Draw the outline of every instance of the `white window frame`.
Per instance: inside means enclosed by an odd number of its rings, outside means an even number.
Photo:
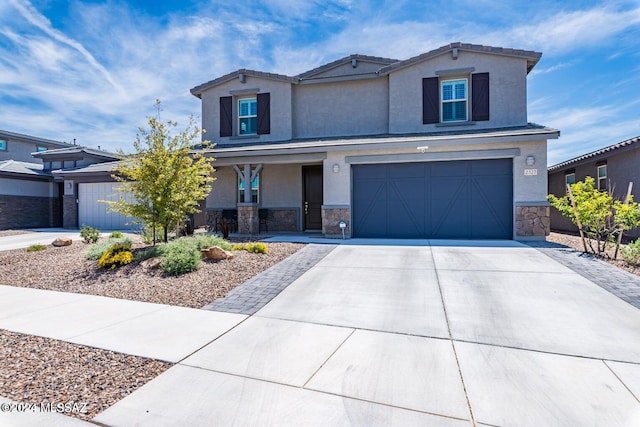
[[[604,165],[597,166],[597,178],[598,190],[603,191],[607,191],[607,164],[602,164]],[[601,176],[600,173],[601,170],[604,170],[604,176]]]
[[[469,78],[465,77],[460,77],[458,78],[453,78],[444,80],[440,80],[440,113],[441,123],[448,123],[465,122],[469,121]],[[465,115],[464,119],[445,120],[444,115],[444,105],[449,103],[453,104],[459,102],[465,102]],[[447,100],[444,99],[444,89],[445,85],[454,83],[455,82],[464,82],[465,96],[464,98],[456,99],[455,96],[455,91],[453,94],[453,99]]]
[[[568,195],[567,185],[573,184],[576,182],[575,173],[574,171],[573,173],[571,173],[565,174],[565,191]],[[570,181],[574,181],[573,182],[569,182],[570,180],[569,176],[574,178]]]
[[[258,204],[260,199],[260,190],[259,192],[260,184],[260,177],[261,173],[257,173],[255,177],[251,184],[252,198],[252,203]],[[244,189],[242,186],[242,180],[238,175],[237,194],[238,200],[240,203],[244,203]],[[255,171],[255,169],[251,171],[252,175]]]
[[[237,123],[238,135],[257,135],[257,97],[245,97],[243,98],[238,98],[237,107],[237,117],[238,115]],[[248,115],[241,115],[241,104],[248,101],[254,101],[256,108],[256,114],[251,114],[250,110]],[[256,127],[255,132],[247,132],[242,130],[242,119],[251,119],[255,118],[256,123]]]
[[[8,151],[8,147],[7,149],[8,144],[7,140],[0,140],[0,151]]]

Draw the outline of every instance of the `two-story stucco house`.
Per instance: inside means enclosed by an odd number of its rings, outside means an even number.
[[[202,100],[202,122],[206,139],[216,144],[207,154],[215,157],[216,178],[205,206],[210,214],[235,209],[240,233],[258,233],[258,209],[268,209],[268,230],[319,231],[328,236],[341,236],[340,221],[345,222],[348,237],[544,239],[549,230],[546,163],[547,139],[559,137],[559,131],[527,122],[527,76],[542,55],[532,51],[454,43],[406,60],[352,55],[293,77],[242,69],[194,87],[190,92]]]

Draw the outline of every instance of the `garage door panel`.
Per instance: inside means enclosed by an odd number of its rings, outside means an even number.
[[[355,237],[445,238],[512,238],[512,218],[513,200],[511,159],[494,159],[488,160],[369,165],[353,165],[353,232]]]
[[[129,217],[123,216],[117,213],[108,211],[108,205],[100,200],[106,200],[115,201],[123,197],[130,201],[132,196],[124,195],[116,189],[119,184],[115,183],[80,183],[78,187],[78,197],[79,201],[78,210],[78,219],[81,226],[85,225],[104,230],[113,229],[134,229],[136,226],[130,223],[135,219]]]

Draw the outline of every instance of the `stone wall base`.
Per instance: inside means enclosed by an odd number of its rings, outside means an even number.
[[[2,195],[0,198],[0,230],[45,227],[59,227],[61,224],[60,211],[60,201],[58,197],[40,197],[14,196]]]
[[[532,236],[539,237],[543,237],[549,235],[550,231],[550,206],[516,206],[516,236],[528,237]]]
[[[78,206],[75,195],[65,195],[63,198],[63,228],[78,228]]]
[[[328,208],[322,207],[322,233],[327,237],[342,237],[342,230],[339,226],[340,221],[344,221],[347,225],[344,231],[345,237],[351,237],[350,220],[350,208],[346,207],[333,208],[327,207]]]
[[[298,210],[294,209],[270,209],[269,207],[268,211],[267,224],[269,232],[274,231],[278,231],[295,232],[299,230],[298,223]]]
[[[259,234],[259,226],[258,205],[256,204],[242,203],[244,204],[238,204],[238,219],[237,217],[238,225],[238,234]]]

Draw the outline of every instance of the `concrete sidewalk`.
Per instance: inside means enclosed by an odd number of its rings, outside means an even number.
[[[631,426],[640,424],[640,311],[537,250],[515,242],[430,241],[416,246],[339,245],[251,316],[28,289],[0,287],[0,328],[50,337],[173,362],[175,366],[93,419],[106,426],[238,425],[311,426],[348,426],[574,425]]]

